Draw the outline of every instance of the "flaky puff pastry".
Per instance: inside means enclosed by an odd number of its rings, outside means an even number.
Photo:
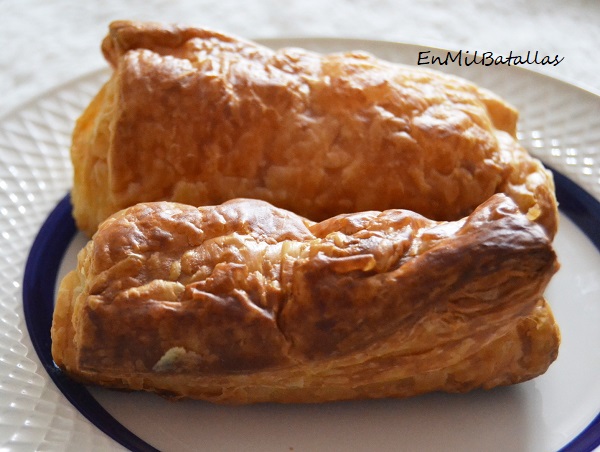
[[[119,210],[140,202],[167,200],[198,206],[219,204],[235,197],[262,199],[317,222],[342,213],[399,208],[412,210],[434,220],[457,220],[468,214],[495,193],[507,193],[530,218],[545,227],[551,237],[556,231],[556,205],[551,175],[516,142],[517,112],[497,96],[462,79],[424,69],[393,64],[359,51],[323,55],[296,48],[276,50],[205,29],[123,21],[113,22],[101,47],[114,72],[78,121],[73,135],[72,158],[74,169],[73,205],[77,225],[91,236],[101,221]]]
[[[556,256],[544,227],[529,220],[510,197],[497,193],[462,220],[439,223],[407,210],[371,211],[342,215],[317,223],[259,200],[234,200],[215,207],[195,207],[167,202],[137,204],[107,219],[79,255],[77,268],[60,285],[52,329],[52,352],[56,363],[68,374],[82,382],[227,403],[280,402],[317,402],[350,399],[411,396],[431,391],[459,392],[526,381],[544,372],[556,357],[561,336],[542,294],[557,267]]]

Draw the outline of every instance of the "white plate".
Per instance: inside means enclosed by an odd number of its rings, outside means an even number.
[[[120,423],[126,436],[132,432],[148,444],[163,450],[259,450],[263,451],[310,450],[513,450],[544,451],[561,449],[579,435],[600,437],[599,426],[588,427],[600,410],[600,253],[583,231],[595,237],[600,233],[599,217],[577,217],[577,209],[598,209],[584,192],[568,189],[565,210],[574,215],[577,225],[563,215],[556,246],[562,267],[546,293],[564,335],[559,357],[544,376],[516,386],[461,395],[432,394],[411,399],[340,403],[310,406],[278,406],[222,407],[196,401],[173,403],[149,394],[133,394],[94,389],[90,392]],[[56,387],[35,351],[24,317],[22,291],[25,264],[32,244],[45,219],[69,190],[72,175],[68,153],[73,122],[108,75],[104,70],[66,84],[26,104],[0,120],[0,250],[0,416],[0,448],[15,450],[106,450],[122,448],[77,410]],[[600,199],[600,97],[549,77],[513,67],[451,66],[439,68],[465,77],[500,94],[521,109],[520,139],[532,152]],[[386,42],[331,39],[287,39],[267,42],[273,46],[296,45],[322,51],[363,49],[389,60],[416,65],[419,51],[436,49]],[[80,235],[70,246],[61,271],[74,265],[73,254],[83,243]],[[35,343],[41,350],[49,344]]]

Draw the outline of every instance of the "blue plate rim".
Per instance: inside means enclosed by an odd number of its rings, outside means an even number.
[[[52,319],[56,281],[61,262],[72,240],[78,232],[71,213],[72,209],[70,194],[67,194],[57,205],[44,222],[33,243],[26,263],[23,284],[23,306],[26,324],[34,348],[44,368],[58,388],[74,407],[99,429],[123,446],[133,451],[154,452],[158,450],[131,432],[113,417],[92,395],[85,386],[70,379],[58,368],[52,359],[50,329]]]
[[[69,379],[54,363],[51,353],[50,328],[52,321],[56,280],[62,259],[77,231],[76,226],[71,214],[72,208],[69,193],[54,208],[41,227],[32,245],[26,263],[23,281],[23,306],[26,326],[34,348],[44,368],[58,388],[75,408],[94,425],[118,443],[132,451],[149,452],[158,450],[130,431],[114,418],[91,394],[86,387]],[[557,196],[560,210],[572,220],[592,242],[600,253],[600,202],[568,177],[551,168],[554,175]],[[600,445],[600,412],[587,427],[560,450],[560,452],[590,452]]]

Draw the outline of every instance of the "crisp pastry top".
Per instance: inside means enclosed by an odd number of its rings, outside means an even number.
[[[509,197],[498,193],[467,217],[455,222],[435,222],[407,210],[372,211],[343,215],[316,223],[258,200],[234,200],[216,207],[195,207],[165,202],[139,204],[108,218],[82,252],[69,289],[61,288],[53,328],[53,353],[57,363],[78,375],[111,375],[152,374],[227,375],[277,369],[304,369],[307,375],[318,370],[358,372],[366,385],[373,374],[397,366],[404,376],[446,368],[514,330],[520,319],[536,319],[535,310],[558,263],[544,229],[528,220]],[[551,349],[533,354],[530,339],[519,336],[514,341],[525,357],[510,364],[519,368],[523,379],[543,372],[556,356],[557,336],[554,326],[537,341]],[[488,364],[481,363],[470,371],[476,376]],[[176,355],[176,365],[169,361],[169,353]],[[498,377],[505,369],[496,369],[491,376]],[[509,341],[504,347],[516,347]]]
[[[561,335],[542,294],[558,266],[552,245],[558,218],[552,175],[516,142],[516,111],[495,95],[464,80],[431,71],[388,63],[361,51],[323,55],[296,48],[275,50],[206,29],[115,21],[101,47],[114,72],[76,124],[71,153],[74,167],[73,206],[78,227],[93,237],[78,257],[78,266],[61,283],[53,319],[52,352],[56,363],[73,377],[84,382],[234,403],[309,401],[408,396],[436,390],[459,391],[516,383],[541,375],[556,358]]]
[[[551,175],[515,141],[517,112],[497,96],[462,79],[432,71],[389,63],[361,51],[323,55],[296,48],[275,50],[206,29],[121,21],[112,23],[101,48],[114,73],[78,121],[73,137],[72,156],[75,172],[73,192],[74,214],[79,227],[91,235],[102,220],[119,210],[139,202],[162,200],[175,201],[197,206],[217,204],[236,197],[259,198],[318,222],[341,213],[397,208],[410,209],[434,220],[456,220],[468,214],[495,193],[504,192],[533,220],[543,225],[551,237],[555,234],[557,214]]]

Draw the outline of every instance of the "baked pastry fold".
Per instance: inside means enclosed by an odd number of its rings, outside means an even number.
[[[399,208],[412,210],[434,220],[459,220],[496,193],[505,193],[515,200],[521,211],[546,228],[550,237],[555,234],[557,214],[551,175],[516,142],[517,111],[499,97],[463,79],[420,68],[390,63],[360,51],[324,55],[297,48],[275,50],[207,29],[125,21],[113,22],[101,47],[114,72],[75,125],[71,154],[74,168],[73,205],[77,226],[91,236],[107,216],[139,202],[166,200],[193,205],[215,205],[236,197],[261,199],[317,222],[342,213]]]
[[[283,402],[318,402],[349,399],[410,396],[431,391],[459,392],[526,381],[544,372],[556,357],[561,335],[542,293],[558,266],[547,231],[521,213],[513,199],[498,193],[461,220],[439,223],[407,210],[371,211],[341,215],[316,223],[262,201],[239,199],[216,206],[198,208],[170,202],[142,203],[110,216],[79,255],[77,268],[66,276],[59,289],[52,330],[52,351],[56,364],[76,380],[112,387],[153,391],[174,397],[190,397],[226,403]]]
[[[57,365],[76,380],[111,387],[152,391],[177,398],[190,397],[225,403],[314,402],[350,399],[411,396],[432,391],[460,392],[521,382],[542,374],[556,358],[561,336],[543,293],[558,266],[552,244],[559,220],[552,175],[516,141],[517,111],[497,96],[465,80],[432,71],[390,63],[360,51],[324,55],[297,48],[275,50],[206,29],[121,21],[113,23],[101,47],[114,72],[76,123],[71,153],[74,168],[73,211],[78,227],[93,238],[79,255],[77,268],[66,276],[60,287],[52,327],[52,353]]]

